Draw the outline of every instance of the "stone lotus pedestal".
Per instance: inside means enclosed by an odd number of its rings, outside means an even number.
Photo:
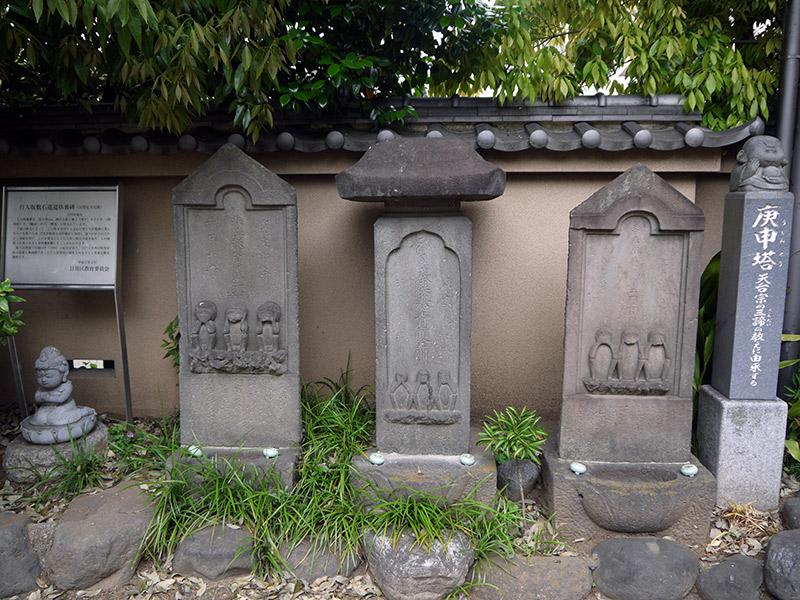
[[[543,472],[546,500],[565,534],[583,538],[587,552],[595,542],[617,536],[667,535],[699,552],[705,543],[715,496],[715,480],[690,453],[692,413],[692,384],[701,247],[704,217],[699,208],[642,165],[636,165],[590,197],[571,212],[561,425],[559,436],[551,436],[546,445]],[[688,478],[680,469],[689,462],[697,474]]]
[[[472,222],[458,211],[462,201],[490,200],[504,192],[505,173],[482,159],[474,150],[455,140],[421,138],[385,141],[372,147],[357,164],[336,176],[337,188],[343,199],[385,203],[386,211],[375,224],[376,416],[377,451],[383,456],[372,462],[362,456],[353,461],[359,476],[354,478],[354,485],[378,488],[383,493],[426,489],[453,501],[479,485],[482,497],[491,498],[495,491],[494,460],[470,444],[470,359],[472,248]],[[474,459],[461,460],[461,454],[471,454]]]

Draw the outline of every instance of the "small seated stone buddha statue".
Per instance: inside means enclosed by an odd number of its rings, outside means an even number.
[[[43,349],[35,363],[35,371],[38,387],[34,396],[37,407],[35,414],[23,420],[20,428],[23,437],[26,441],[36,444],[50,444],[67,442],[78,439],[92,431],[96,423],[96,411],[91,408],[77,406],[72,395],[73,385],[67,378],[69,369],[68,362],[57,348],[50,346]]]

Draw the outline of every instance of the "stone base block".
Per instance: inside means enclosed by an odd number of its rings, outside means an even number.
[[[448,504],[463,498],[475,491],[474,498],[483,503],[490,505],[497,492],[496,464],[493,456],[480,447],[472,445],[471,452],[477,461],[469,467],[462,464],[459,456],[429,455],[411,455],[392,453],[384,453],[385,462],[380,465],[373,465],[368,458],[374,449],[354,458],[352,464],[354,468],[351,475],[351,482],[354,488],[364,491],[361,501],[367,504],[383,500],[412,495],[416,492],[424,492],[443,499]]]
[[[206,446],[198,447],[203,451],[201,456],[191,456],[183,452],[175,453],[170,460],[168,469],[172,474],[176,461],[189,472],[189,476],[194,480],[200,481],[203,468],[209,463],[222,472],[226,472],[233,465],[244,465],[246,471],[254,478],[260,475],[276,474],[285,488],[291,489],[296,482],[296,474],[298,449],[294,448],[279,449],[279,455],[274,458],[266,458],[261,448],[237,448]]]
[[[87,435],[71,442],[67,442],[49,445],[36,444],[25,441],[21,435],[16,438],[7,446],[3,459],[3,467],[9,480],[17,482],[32,482],[37,478],[31,468],[35,468],[42,475],[49,473],[53,467],[61,462],[61,457],[68,460],[72,457],[74,448],[94,453],[98,456],[103,456],[108,446],[108,429],[101,423],[97,423],[93,430]]]
[[[701,388],[698,408],[697,431],[700,446],[699,459],[717,478],[717,502],[723,506],[728,501],[738,504],[753,503],[754,508],[761,510],[773,510],[778,509],[788,405],[778,397],[768,400],[749,400],[729,399],[709,384]]]
[[[680,474],[681,463],[582,462],[587,471],[579,476],[570,470],[571,461],[557,457],[556,436],[551,436],[545,446],[542,477],[544,490],[543,502],[554,514],[554,522],[561,536],[572,540],[571,544],[577,552],[588,555],[596,544],[603,540],[618,537],[638,537],[667,536],[679,543],[689,547],[698,554],[702,552],[706,544],[716,497],[716,486],[712,474],[693,457],[691,462],[698,467],[698,472],[693,478]]]
[[[563,398],[561,418],[559,456],[574,460],[620,462],[681,462],[689,459],[689,454],[692,417],[692,399],[674,396],[600,395],[580,395]]]

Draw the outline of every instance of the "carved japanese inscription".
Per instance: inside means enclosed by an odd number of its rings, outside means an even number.
[[[392,408],[384,412],[384,419],[393,423],[442,425],[457,423],[462,417],[458,396],[460,279],[458,258],[455,252],[447,247],[440,236],[426,231],[419,231],[405,237],[399,247],[390,253],[387,261],[386,274],[388,338],[392,340],[388,348],[388,392]]]

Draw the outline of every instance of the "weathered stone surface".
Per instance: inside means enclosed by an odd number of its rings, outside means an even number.
[[[300,440],[300,399],[297,275],[297,210],[295,189],[230,143],[226,145],[173,189],[178,303],[181,328],[180,357],[181,434],[183,443],[236,448],[289,448]]]
[[[38,387],[34,396],[37,406],[35,413],[25,418],[20,425],[21,436],[28,442],[46,445],[69,442],[80,438],[89,433],[96,426],[97,416],[94,409],[77,405],[73,397],[73,384],[67,378],[69,371],[69,364],[61,352],[53,346],[46,346],[41,352],[34,365]]]
[[[698,575],[698,559],[692,551],[672,541],[661,538],[640,538],[634,539],[614,538],[602,542],[593,548],[593,555],[597,556],[598,565],[594,575],[594,581],[599,591],[615,600],[680,600],[691,590]]]
[[[37,555],[32,550],[26,531],[26,526],[31,518],[9,512],[0,512],[0,597],[6,597],[32,590],[37,587],[36,578],[41,573]]]
[[[751,557],[743,555],[735,555],[716,565],[698,577],[696,584],[696,589],[703,600],[760,600],[761,594],[759,589],[763,581],[762,566],[759,561]]]
[[[592,576],[587,559],[575,557],[543,556],[525,557],[517,556],[510,562],[501,557],[494,557],[489,561],[483,561],[473,566],[468,581],[479,586],[470,588],[469,600],[583,600],[591,592]]]
[[[443,199],[468,200],[489,200],[502,194],[505,188],[505,173],[499,168],[486,161],[474,150],[462,142],[450,139],[420,138],[390,140],[372,146],[356,164],[336,176],[337,189],[343,198],[362,201],[419,201]]]
[[[445,537],[446,543],[436,540],[427,548],[419,544],[409,532],[402,532],[395,541],[390,535],[379,534],[368,530],[362,534],[366,556],[374,582],[378,585],[388,600],[441,600],[465,581],[469,569],[474,559],[474,553],[467,538],[462,534],[457,532],[450,537]],[[448,536],[448,532],[443,532],[443,536]]]
[[[471,333],[472,222],[462,214],[416,217],[401,215],[384,215],[375,222],[376,362],[376,438],[378,450],[385,453],[458,455],[469,451]]]
[[[770,540],[764,564],[764,581],[766,589],[779,600],[800,600],[800,529],[779,532]]]
[[[681,474],[677,465],[663,465],[626,463],[594,465],[584,473],[573,478],[584,509],[589,517],[599,526],[610,531],[629,533],[652,533],[662,531],[672,526],[684,515],[703,487],[703,477],[686,477]]]
[[[699,208],[643,165],[635,165],[575,208],[570,215],[570,242],[564,354],[563,389],[559,457],[570,460],[620,462],[679,462],[689,459],[692,411],[692,386],[701,246],[705,219]]]
[[[181,542],[174,555],[173,570],[177,573],[188,575],[197,575],[208,579],[215,580],[225,576],[249,573],[251,569],[253,538],[249,532],[243,529],[233,530],[221,524],[204,528]]]
[[[740,504],[752,504],[755,509],[766,511],[778,509],[784,450],[784,442],[788,405],[776,396],[771,399],[729,399],[711,385],[704,385],[701,389],[698,407],[698,434],[702,440],[699,453],[700,460],[715,475],[717,482],[717,504],[725,506],[728,501]]]
[[[788,267],[794,200],[788,189],[770,191],[737,191],[728,193],[725,199],[713,362],[711,383],[715,389],[727,398],[747,400],[774,400],[779,367],[782,325]]]
[[[96,456],[102,456],[106,451],[108,444],[108,429],[101,423],[97,423],[93,430],[87,435],[71,443],[69,442],[57,444],[51,446],[47,445],[34,444],[26,441],[21,436],[17,436],[7,447],[3,458],[3,467],[9,479],[16,482],[30,482],[35,480],[35,476],[30,469],[32,464],[42,474],[48,473],[53,466],[61,462],[58,454],[69,460],[73,454],[73,443],[76,448],[93,449]]]
[[[357,552],[353,551],[343,554],[327,546],[316,546],[307,538],[292,548],[285,546],[280,549],[281,556],[290,572],[296,577],[307,582],[311,582],[322,576],[332,577],[340,573],[348,577],[359,565],[361,560]]]
[[[504,495],[511,500],[519,503],[522,499],[520,493],[520,487],[527,498],[534,488],[540,477],[541,471],[540,466],[530,460],[524,461],[510,460],[497,465],[497,490],[504,490]]]
[[[352,463],[351,484],[365,493],[360,499],[361,503],[370,504],[380,499],[387,500],[396,497],[405,497],[417,491],[443,498],[447,502],[453,502],[470,494],[477,500],[486,504],[491,504],[497,492],[495,458],[482,446],[476,446],[474,442],[477,434],[477,428],[471,428],[471,451],[476,460],[474,465],[466,466],[461,463],[459,456],[433,455],[409,455],[394,453],[384,454],[385,462],[380,465],[374,465],[368,459],[370,452],[354,457]]]
[[[185,451],[175,452],[168,462],[167,466],[170,473],[176,473],[197,483],[201,483],[201,477],[210,462],[219,473],[227,473],[232,466],[242,469],[242,474],[253,486],[264,485],[268,487],[281,484],[287,489],[291,489],[296,481],[296,468],[298,448],[281,449],[279,455],[273,458],[266,458],[263,453],[263,449],[248,449],[208,446],[198,446],[204,455],[197,457],[189,456]],[[177,460],[180,466],[176,467]]]
[[[543,503],[558,515],[559,530],[563,535],[584,540],[571,545],[575,550],[587,555],[595,544],[605,539],[620,536],[607,526],[618,530],[627,529],[630,536],[648,537],[653,533],[634,533],[629,531],[663,528],[657,533],[692,549],[698,555],[702,553],[708,541],[710,518],[717,498],[715,481],[710,472],[694,459],[699,472],[692,478],[680,474],[681,463],[638,463],[616,464],[585,462],[587,472],[578,476],[570,470],[571,461],[558,458],[556,452],[557,436],[551,435],[545,444],[542,477]],[[637,480],[636,474],[651,475]]]
[[[796,529],[800,529],[800,497],[796,497],[786,500],[783,506],[781,514],[784,528],[788,530]]]
[[[61,589],[85,589],[105,579],[108,585],[116,585],[128,581],[135,570],[135,558],[154,511],[137,485],[126,482],[98,493],[79,496],[72,501],[58,523],[50,550],[45,558],[45,564],[52,582]]]

